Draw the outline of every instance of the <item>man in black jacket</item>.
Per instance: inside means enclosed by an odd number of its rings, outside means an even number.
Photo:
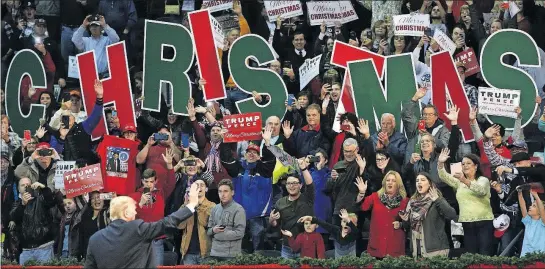
[[[110,216],[112,223],[104,229],[97,232],[90,238],[87,253],[86,260],[84,268],[157,268],[157,257],[153,256],[152,245],[152,241],[159,236],[165,234],[165,228],[175,228],[182,222],[192,216],[198,203],[199,186],[194,183],[191,187],[189,194],[189,202],[185,207],[181,207],[179,210],[157,222],[147,223],[140,219],[136,220],[136,203],[132,198],[124,196],[118,197],[113,199],[110,204]]]
[[[32,259],[43,262],[50,261],[53,257],[53,253],[54,237],[52,225],[53,221],[50,211],[51,207],[55,206],[55,201],[51,190],[43,184],[39,182],[31,183],[30,178],[21,178],[19,182],[18,188],[21,198],[15,202],[13,208],[10,213],[11,219],[14,221],[19,233],[20,243],[23,250],[19,258],[21,266],[27,261]]]

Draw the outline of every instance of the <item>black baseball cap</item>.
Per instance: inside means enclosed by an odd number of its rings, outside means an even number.
[[[22,7],[23,9],[30,8],[28,7],[35,9],[36,9],[36,5],[35,5],[34,1],[24,1]]]
[[[92,15],[92,16],[88,18],[88,20],[90,23],[90,25],[96,25],[100,26],[100,19],[101,19],[100,15],[96,14]]]
[[[528,153],[524,152],[519,152],[515,154],[514,154],[510,162],[511,163],[515,163],[521,161],[530,160],[530,157]]]

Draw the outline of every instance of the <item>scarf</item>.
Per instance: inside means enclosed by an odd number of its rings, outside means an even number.
[[[400,217],[403,219],[410,219],[410,222],[412,231],[419,232],[423,222],[431,205],[433,202],[428,193],[427,195],[422,198],[418,199],[411,199],[404,214]]]
[[[379,197],[382,204],[383,204],[390,209],[396,208],[400,206],[402,199],[401,195],[398,194],[392,197],[391,197],[385,193],[384,193]]]
[[[207,171],[212,172],[217,172],[217,173],[221,172],[221,168],[222,168],[219,151],[219,147],[222,142],[223,141],[219,141],[215,142],[212,141],[210,142],[211,146],[210,151],[208,155],[205,160],[205,164],[207,168]]]
[[[341,151],[343,147],[342,146],[346,136],[346,134],[343,130],[342,132],[338,134],[335,138],[334,144],[332,150],[332,151],[329,162],[329,169],[333,169],[334,166],[338,161],[340,157]]]

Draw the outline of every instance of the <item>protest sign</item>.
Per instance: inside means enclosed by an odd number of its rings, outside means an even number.
[[[452,55],[456,49],[456,44],[444,33],[440,30],[436,30],[434,33],[433,39],[439,44],[442,49],[448,51]]]
[[[515,110],[519,106],[520,102],[520,97],[521,95],[520,90],[510,90],[493,88],[485,87],[479,87],[478,99],[479,109],[479,113],[481,114],[506,117],[513,118],[517,117]]]
[[[226,14],[227,15],[223,15],[215,17],[215,18],[220,24],[224,32],[226,32],[232,29],[239,28],[239,25],[238,20],[235,20],[232,15]]]
[[[308,59],[300,66],[299,71],[300,89],[302,90],[312,79],[318,75],[319,75],[319,65],[321,60],[322,54],[310,59]]]
[[[459,53],[455,56],[455,60],[459,62],[463,63],[466,69],[465,73],[465,77],[473,75],[480,72],[480,67],[479,65],[474,51],[473,48],[467,48],[467,49]]]
[[[79,70],[77,58],[76,56],[69,56],[68,75],[68,77],[72,78],[79,79]]]
[[[202,9],[209,9],[210,12],[215,12],[229,9],[233,7],[233,1],[231,0],[204,0],[202,4],[201,10]]]
[[[296,16],[303,15],[302,5],[300,1],[265,1],[263,2],[270,22],[275,22],[279,16],[283,19],[291,18]]]
[[[394,34],[401,36],[423,36],[425,31],[430,25],[430,18],[429,14],[409,14],[405,15],[399,15],[393,16]]]
[[[58,161],[56,164],[55,175],[54,177],[55,189],[64,189],[64,174],[67,172],[72,171],[75,167],[76,162],[74,161]]]
[[[66,197],[71,198],[90,192],[100,190],[103,188],[103,183],[100,165],[100,163],[81,168],[75,169],[64,174],[64,182]]]
[[[223,142],[227,143],[245,141],[257,140],[261,140],[262,136],[261,134],[262,126],[262,117],[260,112],[252,112],[250,113],[240,114],[224,116],[223,119],[224,126],[227,131],[228,132],[224,134],[224,138]]]
[[[225,39],[223,30],[221,24],[212,16],[210,16],[210,20],[212,25],[212,29],[214,38],[214,42],[217,48],[218,48],[222,49],[224,45],[224,39]]]

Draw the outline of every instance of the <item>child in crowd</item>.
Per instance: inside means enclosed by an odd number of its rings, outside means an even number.
[[[525,201],[522,194],[522,189],[518,189],[518,198],[522,216],[522,222],[525,226],[525,231],[521,255],[522,257],[529,253],[538,252],[545,252],[545,209],[543,201],[542,201],[535,190],[531,190],[531,196],[535,199],[531,206],[527,209]]]
[[[297,235],[297,236],[294,240],[293,235],[290,231],[285,230],[281,230],[282,234],[289,237],[289,244],[291,248],[295,253],[300,252],[301,257],[317,258],[321,259],[325,259],[325,246],[321,234],[315,231],[318,226],[310,220],[306,220],[302,221],[302,217],[298,222],[304,222],[304,232]]]
[[[359,232],[357,228],[357,215],[353,213],[348,213],[345,209],[341,209],[339,215],[341,219],[341,226],[333,225],[325,221],[319,219],[315,217],[307,216],[300,218],[298,222],[305,222],[310,221],[322,227],[330,233],[330,237],[334,239],[335,251],[335,258],[346,256],[356,256],[356,242]]]

